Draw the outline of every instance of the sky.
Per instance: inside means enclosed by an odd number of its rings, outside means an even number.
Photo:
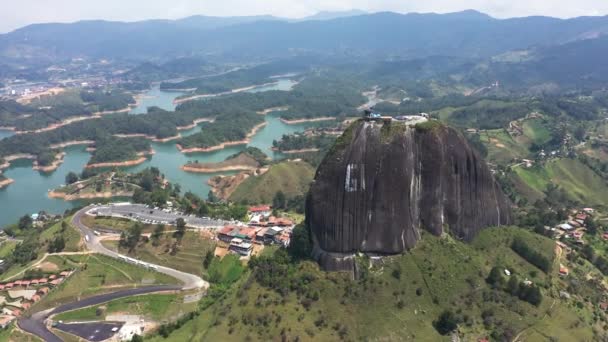
[[[102,0],[0,0],[4,3],[0,15],[0,32],[7,32],[32,23],[57,22],[70,22],[89,19],[99,19],[125,21],[134,21],[148,19],[175,19],[193,15],[230,16],[256,15],[269,14],[282,17],[299,18],[314,14],[320,11],[342,11],[356,9],[372,12],[391,11],[403,13],[414,12],[430,12],[443,13],[474,9],[501,18],[541,15],[565,18],[587,15],[608,15],[608,0],[430,0]]]

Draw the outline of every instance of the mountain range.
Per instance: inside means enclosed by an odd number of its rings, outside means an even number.
[[[467,11],[447,14],[419,13],[402,14],[387,12],[369,14],[357,12],[323,13],[300,20],[288,20],[271,16],[225,17],[194,16],[178,20],[151,20],[136,22],[84,21],[67,24],[40,24],[30,25],[0,36],[0,63],[21,63],[29,61],[56,61],[78,57],[141,60],[160,60],[193,55],[239,56],[244,59],[255,57],[282,57],[305,53],[346,56],[417,58],[435,55],[486,58],[513,50],[561,44],[599,37],[608,32],[608,17],[581,17],[570,19],[561,19],[546,17],[532,17],[505,19],[497,19],[476,11]]]

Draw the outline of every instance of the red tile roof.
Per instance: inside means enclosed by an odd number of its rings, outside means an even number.
[[[42,298],[38,295],[33,295],[31,299],[32,299],[33,302],[37,302]]]
[[[51,283],[49,284],[56,285],[60,284],[63,280],[65,278],[58,278],[49,282]]]
[[[272,208],[268,205],[262,205],[260,206],[253,206],[249,208],[249,212],[264,212],[272,210],[270,209]]]
[[[64,276],[64,277],[69,275],[71,273],[68,271],[63,271],[59,274],[62,276]]]
[[[48,282],[48,279],[46,278],[42,278],[40,279],[39,280],[39,284],[44,284]]]
[[[47,287],[42,287],[44,288],[40,288],[38,291],[39,293],[44,294],[46,294],[51,290]]]

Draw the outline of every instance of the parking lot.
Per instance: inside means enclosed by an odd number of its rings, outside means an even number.
[[[93,322],[89,323],[58,323],[55,328],[68,333],[79,336],[86,340],[94,342],[107,340],[115,335],[120,330],[124,323],[120,322]]]
[[[178,218],[183,218],[189,227],[200,228],[221,227],[230,222],[208,218],[197,217],[194,215],[186,215],[177,211],[168,209],[152,208],[145,205],[139,204],[121,203],[123,204],[113,204],[96,206],[89,211],[90,214],[96,214],[100,216],[108,216],[126,218],[150,224],[155,224],[159,223],[166,224],[174,224]]]

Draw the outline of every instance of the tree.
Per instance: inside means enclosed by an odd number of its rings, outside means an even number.
[[[506,291],[512,295],[516,297],[518,293],[520,288],[520,284],[516,277],[512,275],[507,283],[507,286]]]
[[[160,239],[164,233],[165,227],[163,224],[158,224],[155,228],[155,229],[151,236],[152,242],[152,243],[154,246],[158,246],[159,244]]]
[[[122,233],[120,238],[119,245],[124,248],[128,248],[129,252],[133,251],[139,242],[141,237],[142,227],[140,223],[136,223],[126,230],[128,231]]]
[[[179,240],[181,240],[185,234],[186,230],[186,223],[184,219],[180,217],[176,221],[176,226],[177,230],[174,234],[174,237]]]
[[[58,253],[62,251],[65,247],[65,241],[63,236],[59,235],[49,243],[48,250],[49,253]]]
[[[273,199],[273,208],[276,209],[284,209],[286,204],[286,197],[285,195],[281,190],[277,191]]]
[[[213,251],[209,250],[206,254],[203,260],[203,267],[206,269],[208,269],[214,257],[214,255]]]
[[[457,329],[458,320],[455,314],[449,310],[445,310],[434,323],[435,329],[442,335],[446,335]]]
[[[584,222],[586,227],[589,234],[595,235],[597,232],[597,225],[591,216],[587,216]]]
[[[19,220],[19,221],[18,225],[19,229],[24,230],[32,227],[33,222],[32,218],[28,215],[23,215]]]
[[[305,225],[297,225],[293,230],[292,235],[288,249],[288,253],[295,259],[305,259],[310,257],[312,252],[312,245],[309,231]]]
[[[66,184],[72,184],[78,181],[79,179],[78,175],[77,174],[73,172],[70,172],[66,175],[65,180]]]
[[[499,267],[495,266],[496,267],[493,267],[490,273],[486,279],[486,282],[492,286],[492,287],[497,288],[501,287],[504,282],[504,278],[503,278],[501,270]]]

